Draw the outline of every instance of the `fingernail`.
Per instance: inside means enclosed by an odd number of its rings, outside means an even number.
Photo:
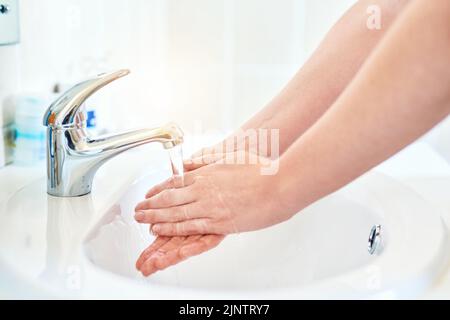
[[[134,217],[135,217],[135,220],[140,221],[142,221],[145,215],[143,212],[137,212]]]
[[[158,225],[156,225],[152,227],[152,232],[156,235],[161,231],[161,227]]]

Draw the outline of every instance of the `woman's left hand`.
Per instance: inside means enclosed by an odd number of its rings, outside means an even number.
[[[224,235],[262,229],[282,222],[291,218],[293,214],[283,203],[280,198],[281,191],[280,178],[275,170],[271,176],[264,169],[277,167],[267,159],[256,164],[224,164],[224,160],[195,169],[185,174],[184,179],[180,177],[174,177],[152,188],[146,196],[146,200],[137,205],[135,218],[138,222],[152,224],[152,233],[162,236],[182,236],[211,234]],[[246,154],[246,160],[251,155]]]

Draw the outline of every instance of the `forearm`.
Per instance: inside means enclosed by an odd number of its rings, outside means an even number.
[[[289,203],[293,212],[302,208],[345,185],[414,141],[447,116],[450,112],[450,2],[443,0],[424,1],[416,0],[401,16],[374,52],[349,86],[327,113],[287,151],[280,161],[280,177],[284,178],[280,192],[284,202]]]
[[[265,108],[242,127],[244,131],[248,129],[280,129],[280,152],[282,153],[302,134],[323,115],[347,86],[373,49],[379,42],[395,19],[410,0],[363,0],[354,5],[337,23],[328,34],[318,49],[278,96]],[[369,30],[366,25],[368,16],[366,12],[369,5],[379,5],[382,13],[382,30]]]

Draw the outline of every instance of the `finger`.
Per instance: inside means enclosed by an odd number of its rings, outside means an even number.
[[[176,240],[169,241],[160,251],[165,250],[164,254],[155,254],[147,260],[141,269],[141,271],[144,276],[148,276],[158,271],[160,271],[179,263],[193,256],[198,255],[215,247],[224,239],[224,236],[209,235],[205,236],[200,235],[196,236],[192,236],[185,238],[180,237],[172,238]]]
[[[184,167],[186,171],[193,171],[205,166],[216,163],[222,160],[226,157],[226,154],[222,153],[209,153],[211,154],[206,154],[200,157],[197,157],[189,159],[184,161]]]
[[[215,231],[214,225],[212,224],[210,219],[195,219],[176,223],[161,223],[153,225],[152,232],[157,235],[164,236],[186,236],[202,234],[218,234]]]
[[[199,239],[188,244],[184,244],[180,251],[180,255],[186,258],[192,257],[203,253],[216,247],[224,240],[225,236],[221,235],[205,235]]]
[[[146,261],[140,270],[143,276],[147,277],[159,271],[161,271],[172,265],[174,265],[184,260],[184,259],[179,256],[179,250],[175,250],[171,252],[163,255],[155,255]]]
[[[201,158],[213,154],[220,154],[226,152],[226,147],[227,145],[225,141],[218,143],[210,147],[207,147],[203,148],[191,155],[190,159]]]
[[[176,261],[182,261],[182,257],[177,257],[173,255],[174,250],[176,253],[182,245],[186,241],[186,237],[173,237],[155,252],[149,256],[147,260],[141,265],[140,270],[144,276],[148,276],[154,273],[159,270],[162,270],[162,267],[166,264],[165,260],[170,260],[171,263],[176,263]]]
[[[197,200],[197,194],[192,184],[188,186],[183,188],[175,189],[168,189],[164,190],[152,197],[145,200],[137,205],[135,209],[136,212],[152,209],[168,208],[170,207],[179,206],[191,203]]]
[[[158,237],[149,247],[142,252],[136,263],[136,267],[139,271],[144,262],[155,252],[164,245],[168,242],[169,242],[171,238],[169,237]]]
[[[203,148],[200,150],[194,153],[191,157],[192,158],[200,158],[204,156],[215,152],[215,151],[219,149],[215,146],[216,147],[207,147]]]
[[[150,224],[167,223],[172,223],[185,221],[194,219],[205,218],[207,217],[207,212],[206,214],[196,201],[190,204],[168,208],[158,209],[151,209],[147,210],[139,211],[135,214],[135,219],[140,223]]]
[[[172,189],[181,188],[189,185],[193,183],[188,183],[189,181],[193,179],[186,179],[185,177],[177,176],[172,176],[172,177],[168,179],[161,183],[154,186],[149,190],[145,196],[146,199],[150,198],[155,195],[166,189]]]
[[[185,173],[186,172],[189,172],[194,171],[207,165],[202,162],[200,163],[196,163],[191,160],[193,159],[187,159],[189,160],[184,160],[183,164]]]
[[[220,243],[216,237],[218,236],[191,236],[186,239],[191,239],[185,241],[179,246],[169,251],[166,255],[162,256],[155,257],[153,264],[152,262],[153,267],[156,271],[160,271],[164,270],[169,267],[177,264],[193,256],[198,255],[215,247]],[[187,250],[183,249],[186,248]]]

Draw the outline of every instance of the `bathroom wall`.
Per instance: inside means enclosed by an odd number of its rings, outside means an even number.
[[[0,103],[5,99],[12,93],[16,93],[18,89],[19,85],[19,60],[18,56],[19,48],[17,45],[10,45],[6,46],[0,46]],[[0,109],[0,119],[3,115],[3,110]]]
[[[56,82],[70,84],[91,74],[118,68],[131,68],[132,75],[100,93],[100,120],[112,130],[145,125],[151,126],[168,121],[177,121],[189,132],[201,130],[217,130],[226,131],[237,126],[267,103],[282,87],[299,67],[337,17],[355,1],[312,0],[130,0],[125,2],[116,0],[20,0],[22,40],[19,50],[21,90],[26,92],[49,91]]]

